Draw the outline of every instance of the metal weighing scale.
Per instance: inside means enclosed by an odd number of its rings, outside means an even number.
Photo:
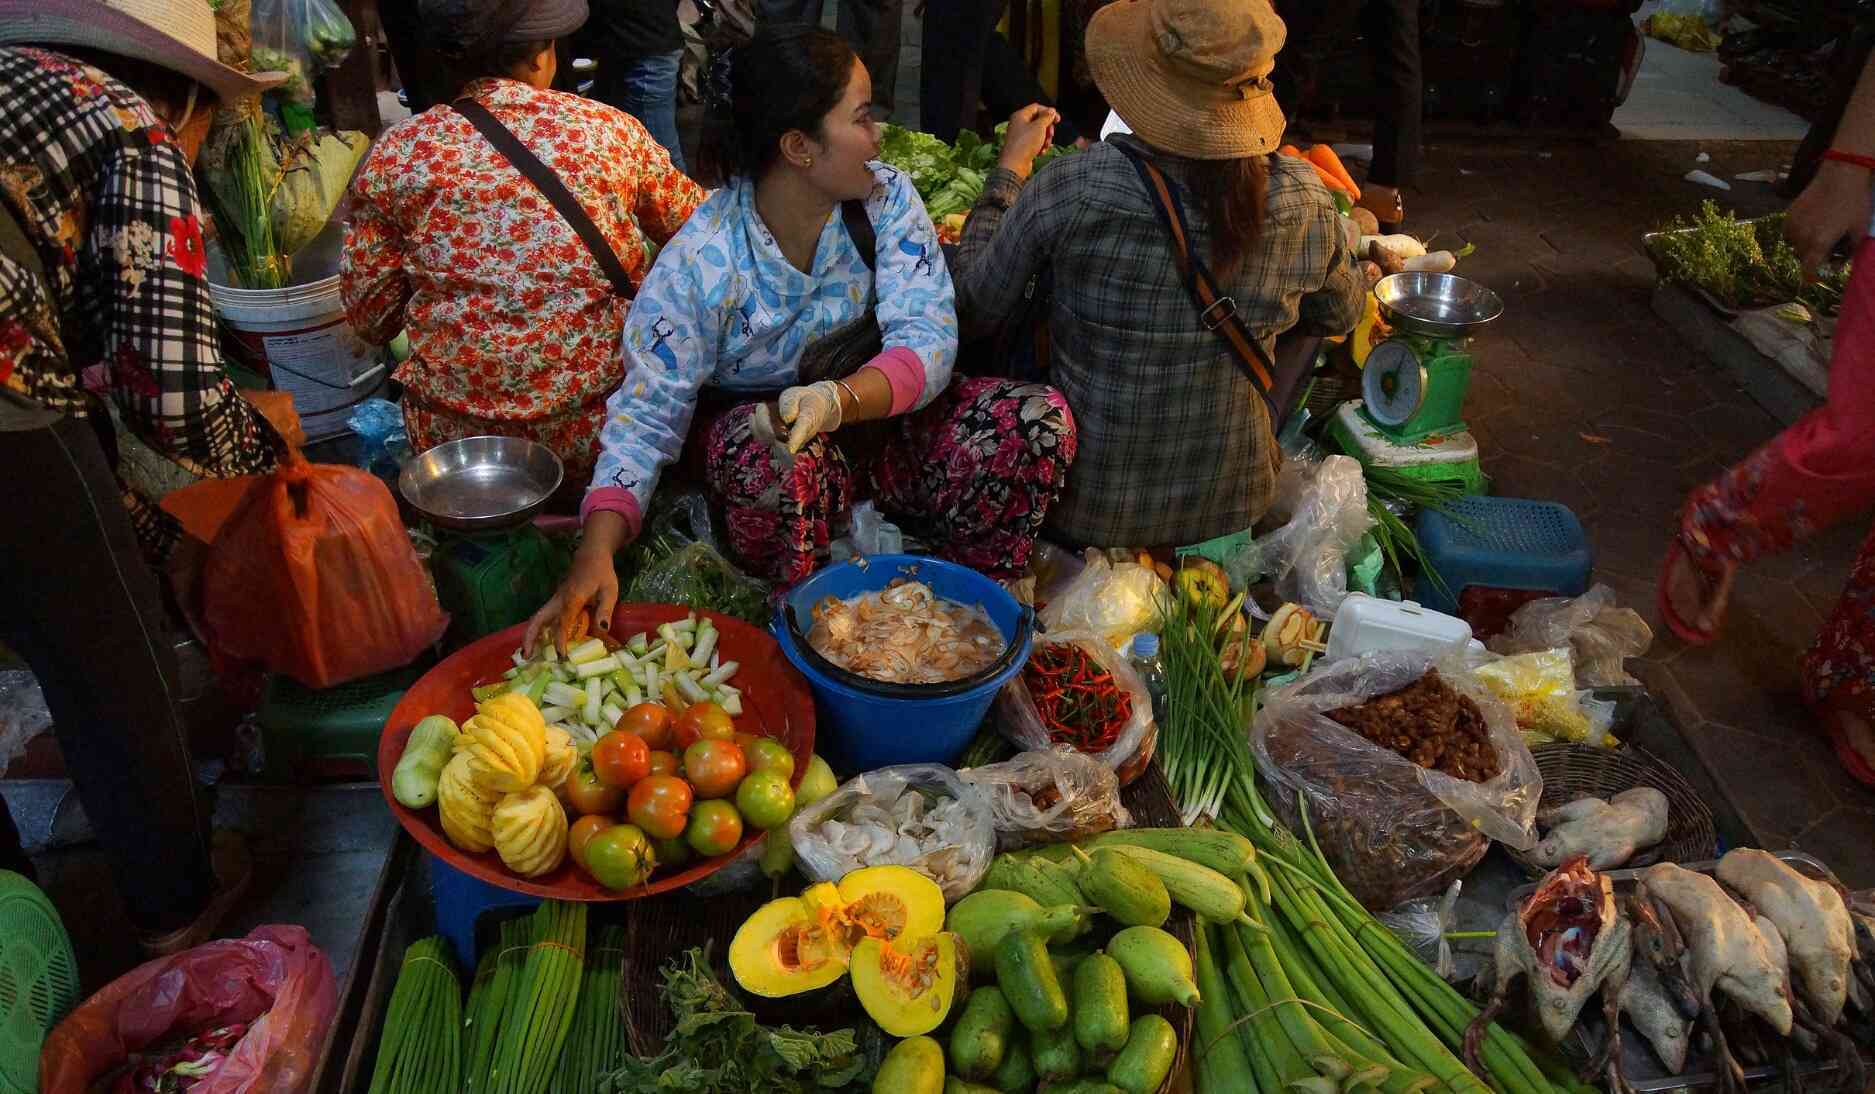
[[[1503,314],[1503,302],[1495,292],[1476,282],[1449,273],[1398,273],[1381,279],[1373,289],[1381,312],[1395,333],[1372,348],[1363,367],[1363,399],[1342,404],[1332,419],[1329,432],[1341,449],[1367,465],[1385,466],[1425,479],[1459,479],[1470,492],[1484,493],[1486,483],[1478,460],[1478,447],[1461,415],[1474,361],[1470,349],[1471,332]]]
[[[451,619],[447,642],[452,649],[525,620],[552,595],[569,566],[572,553],[533,524],[531,519],[560,485],[564,472],[557,456],[545,446],[521,438],[472,437],[439,445],[406,464],[398,477],[402,497],[438,529],[438,545],[429,562],[440,603]]]

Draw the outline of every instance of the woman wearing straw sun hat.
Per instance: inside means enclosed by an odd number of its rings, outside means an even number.
[[[1075,545],[1153,547],[1193,544],[1248,528],[1271,503],[1280,458],[1266,404],[1274,336],[1298,325],[1329,335],[1351,330],[1365,296],[1335,206],[1308,164],[1275,154],[1285,125],[1268,80],[1286,30],[1266,0],[1120,0],[1101,9],[1088,24],[1086,47],[1091,73],[1108,102],[1131,130],[1050,165],[1025,184],[1029,163],[1048,141],[1055,112],[1033,105],[1012,117],[1001,160],[966,223],[954,269],[965,338],[989,336],[1019,317],[1037,274],[1052,273],[1053,297],[1046,306],[1049,381],[1065,393],[1080,429],[1080,452],[1046,527],[1055,538]]]
[[[85,813],[109,854],[127,913],[150,952],[172,952],[205,939],[247,879],[237,841],[212,840],[177,705],[178,670],[152,562],[160,562],[176,541],[176,525],[114,474],[116,436],[104,399],[147,446],[198,476],[234,476],[270,469],[279,437],[225,376],[204,269],[202,214],[190,168],[218,104],[266,89],[278,78],[249,76],[217,61],[215,18],[206,0],[0,0],[0,325],[0,531],[0,638],[37,673]],[[18,832],[0,807],[0,862],[20,864]]]

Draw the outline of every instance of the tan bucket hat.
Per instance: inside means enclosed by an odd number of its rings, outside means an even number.
[[[273,88],[286,79],[285,73],[247,74],[218,61],[215,16],[207,0],[0,0],[0,45],[80,46],[148,62],[198,81],[224,103]]]
[[[1144,142],[1173,155],[1200,160],[1233,159],[1274,152],[1280,144],[1285,122],[1268,77],[1286,38],[1286,26],[1267,0],[1120,0],[1097,11],[1086,31],[1086,51],[1093,78],[1113,109]]]

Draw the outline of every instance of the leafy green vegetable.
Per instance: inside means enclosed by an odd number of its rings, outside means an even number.
[[[1760,307],[1796,301],[1821,314],[1834,314],[1839,308],[1850,270],[1848,263],[1826,270],[1819,281],[1805,283],[1799,258],[1783,236],[1784,213],[1746,222],[1708,200],[1702,203],[1699,213],[1691,218],[1676,218],[1650,245],[1664,277],[1696,286],[1730,308]]]
[[[651,1058],[628,1057],[624,1067],[600,1082],[599,1094],[637,1094],[648,1090],[678,1094],[741,1094],[758,1091],[786,1094],[866,1089],[877,1066],[876,1052],[864,1051],[853,1029],[828,1031],[762,1026],[713,973],[707,947],[693,948],[664,966],[661,995],[677,1021],[660,1054]]]
[[[953,146],[930,135],[888,124],[884,128],[880,160],[909,174],[933,220],[969,211],[981,195],[989,172],[995,168],[1007,130],[1006,122],[995,129],[995,140],[987,141],[970,129],[961,132]],[[1035,170],[1074,149],[1050,146],[1035,159]]]

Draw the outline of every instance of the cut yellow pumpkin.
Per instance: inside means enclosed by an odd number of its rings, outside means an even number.
[[[927,1033],[944,1023],[959,992],[968,984],[968,952],[958,935],[942,932],[921,937],[904,936],[891,943],[877,938],[862,939],[853,951],[849,966],[854,991],[867,1014],[890,1036],[911,1037]]]
[[[831,986],[846,972],[850,953],[841,931],[828,926],[827,918],[803,898],[788,897],[766,903],[740,926],[729,949],[729,966],[739,985],[754,995],[770,998],[793,996]]]
[[[838,884],[840,912],[849,929],[849,937],[856,942],[864,936],[889,942],[903,936],[921,938],[942,930],[945,906],[942,890],[934,881],[913,869],[904,866],[888,865],[864,868],[847,873]]]

